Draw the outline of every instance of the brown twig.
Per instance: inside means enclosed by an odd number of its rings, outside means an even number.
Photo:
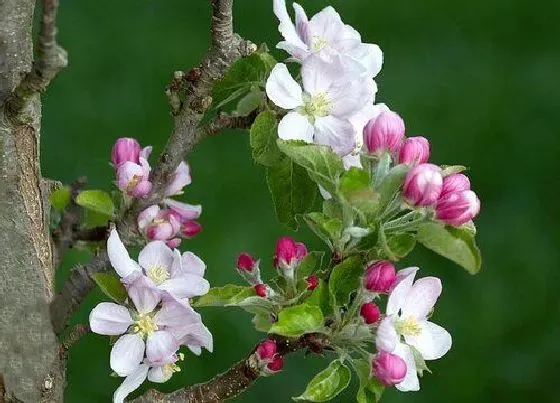
[[[89,324],[77,324],[70,329],[66,334],[61,345],[61,356],[65,359],[67,359],[68,352],[72,346],[76,344],[80,339],[80,338],[91,330]]]

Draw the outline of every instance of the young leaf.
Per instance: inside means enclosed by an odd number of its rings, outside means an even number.
[[[297,164],[307,169],[310,178],[330,193],[335,193],[337,189],[340,176],[344,171],[342,161],[340,157],[334,153],[330,147],[317,145],[307,144],[300,141],[285,141],[278,139],[278,145],[281,151],[287,155]]]
[[[349,297],[352,292],[356,291],[359,286],[360,279],[364,272],[364,266],[360,257],[358,256],[351,256],[338,265],[333,268],[329,281],[329,288],[330,294],[336,306],[343,306],[349,303]]]
[[[322,328],[324,320],[323,315],[320,308],[316,306],[304,304],[294,306],[285,308],[279,312],[278,321],[272,325],[272,326],[268,332],[284,336],[293,337],[301,336],[303,334],[316,332]]]
[[[469,273],[474,274],[478,273],[481,267],[481,256],[480,251],[476,244],[473,232],[467,228],[456,228],[432,222],[423,224],[419,228],[417,234],[417,241],[421,243],[426,247],[454,262],[466,269]]]
[[[327,368],[316,375],[308,384],[303,394],[297,397],[292,400],[299,401],[301,400],[315,402],[324,402],[333,399],[349,385],[351,378],[351,370],[340,360],[338,359],[331,362]]]
[[[377,190],[379,194],[379,210],[383,211],[385,208],[393,198],[403,183],[406,175],[409,169],[408,165],[400,164],[402,165],[397,165],[391,168],[380,184]]]
[[[376,378],[370,377],[370,365],[365,359],[354,360],[354,368],[359,379],[360,386],[357,395],[357,403],[373,403],[378,402],[381,398],[384,388],[377,380]]]
[[[321,279],[318,285],[312,293],[305,301],[306,304],[320,307],[322,312],[325,317],[332,314],[332,307],[329,295],[329,290],[327,285],[324,280]]]
[[[339,219],[335,218],[331,219],[323,213],[313,212],[302,217],[313,232],[328,245],[331,250],[340,238],[342,234],[343,222]]]
[[[253,287],[249,286],[241,286],[230,284],[222,287],[212,287],[207,294],[198,298],[190,303],[194,307],[223,306],[238,305],[248,298],[255,296],[255,291]]]
[[[416,240],[415,236],[408,233],[401,233],[389,237],[388,239],[385,239],[386,242],[385,246],[388,251],[387,255],[390,259],[395,260],[401,259],[407,256],[414,248],[416,244]]]
[[[252,320],[252,322],[254,325],[256,330],[262,332],[268,333],[273,322],[271,319],[270,313],[258,312],[260,313],[256,313]]]
[[[272,196],[276,214],[280,222],[293,229],[297,229],[296,215],[305,213],[311,210],[317,193],[317,187],[311,182],[305,169],[295,164],[289,158],[282,158],[281,162],[276,165],[267,168],[267,183]]]
[[[71,200],[71,193],[70,188],[66,186],[61,188],[54,191],[50,194],[50,202],[53,207],[54,208],[59,211],[62,211]]]
[[[100,190],[87,190],[80,192],[76,198],[76,203],[86,209],[91,210],[104,215],[112,216],[115,208],[111,196],[107,192]]]
[[[124,286],[121,282],[119,277],[112,273],[108,273],[98,272],[93,275],[94,280],[104,294],[116,302],[120,304],[124,303],[127,298],[127,292]]]
[[[360,214],[365,224],[367,216],[375,212],[378,206],[379,195],[374,191],[370,184],[370,175],[364,170],[356,167],[352,167],[342,175],[340,183],[340,192],[346,201],[351,204],[352,208]]]
[[[278,137],[277,132],[277,120],[276,115],[271,109],[260,113],[255,120],[250,129],[250,144],[252,148],[252,154],[255,161],[260,164],[266,166],[273,166],[280,163],[282,158],[282,154],[279,149],[276,141]]]
[[[299,279],[305,278],[321,268],[322,260],[323,260],[324,252],[322,251],[313,251],[308,253],[308,254],[301,262],[297,270],[297,275]]]

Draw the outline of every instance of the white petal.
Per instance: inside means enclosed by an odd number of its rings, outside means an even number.
[[[146,344],[146,356],[150,363],[156,364],[164,364],[176,361],[175,354],[179,346],[179,344],[175,337],[168,331],[156,331],[147,337]]]
[[[332,84],[334,82],[344,76],[346,72],[344,69],[339,56],[326,49],[316,54],[314,54],[306,58],[301,70],[303,87],[306,92],[313,96],[319,94],[325,94]],[[347,81],[352,81],[349,77]]]
[[[202,348],[198,346],[189,345],[187,346],[192,353],[198,356],[201,355],[202,352]]]
[[[345,27],[344,23],[342,21],[340,16],[333,7],[329,6],[313,16],[310,21],[309,24],[312,35],[317,38],[327,40],[328,44],[332,45],[332,42],[344,35]],[[361,39],[357,38],[358,42]]]
[[[394,326],[393,318],[389,316],[383,319],[379,325],[376,334],[376,346],[378,351],[382,350],[390,352],[393,352],[396,346],[399,341],[399,337]]]
[[[105,335],[119,335],[125,333],[130,325],[133,323],[129,310],[125,307],[114,303],[102,302],[95,307],[90,313],[89,320],[91,330],[95,333]]]
[[[200,323],[189,326],[188,332],[181,340],[181,344],[187,345],[193,352],[193,348],[204,347],[210,352],[214,351],[213,350],[213,337],[209,330],[206,326],[200,322]]]
[[[295,25],[298,36],[306,45],[309,45],[308,41],[310,37],[308,25],[309,20],[302,6],[297,3],[293,3],[293,7],[295,12]]]
[[[209,290],[210,286],[208,281],[200,276],[189,274],[184,274],[170,279],[169,279],[160,284],[158,288],[168,292],[176,298],[182,299],[183,298],[188,298],[205,295]]]
[[[125,379],[115,392],[113,396],[113,403],[123,403],[125,398],[142,384],[146,378],[149,368],[147,364],[142,364],[137,367],[135,371],[125,378]]]
[[[359,154],[351,154],[344,156],[342,159],[343,165],[345,170],[349,170],[351,167],[355,167],[362,168],[362,166]]]
[[[142,338],[137,334],[127,334],[120,337],[114,345],[110,354],[110,368],[120,376],[127,376],[134,372],[134,371],[142,361],[144,357],[145,344]]]
[[[351,50],[348,54],[360,62],[366,68],[368,77],[375,77],[380,72],[383,62],[383,54],[381,50],[378,45],[372,44],[360,44],[360,45]]]
[[[175,329],[201,322],[201,318],[199,314],[192,309],[188,304],[180,302],[176,300],[170,300],[163,303],[162,309],[157,312],[154,318],[158,326],[170,331],[173,333]],[[182,337],[182,334],[176,335],[176,339]]]
[[[397,282],[390,294],[388,299],[386,311],[386,315],[397,315],[399,311],[402,307],[414,281],[415,274],[418,269],[417,267],[410,267],[412,268],[403,269],[397,273]]]
[[[308,143],[313,143],[313,127],[309,121],[308,118],[296,112],[289,112],[280,122],[278,128],[278,134],[281,139],[286,140],[302,140]]]
[[[405,336],[407,343],[415,347],[420,353],[425,360],[432,360],[439,359],[449,351],[452,345],[452,337],[444,328],[431,322],[425,322],[421,324],[422,328],[420,335],[416,336]]]
[[[324,200],[328,200],[332,199],[332,195],[327,191],[320,185],[319,186],[319,191]]]
[[[112,229],[109,237],[107,241],[107,253],[112,266],[120,277],[125,277],[131,275],[135,271],[140,270],[139,266],[131,259],[116,230]]]
[[[420,388],[419,381],[416,368],[416,365],[412,351],[408,345],[402,343],[398,343],[395,349],[394,353],[400,357],[404,360],[407,366],[407,371],[404,380],[399,383],[400,384],[395,385],[397,389],[404,392],[409,391],[418,391]]]
[[[203,278],[205,272],[206,266],[204,262],[198,256],[193,253],[188,251],[184,252],[182,256],[179,251],[175,251],[175,255],[171,272],[172,277],[179,276],[185,274],[189,274],[196,275]]]
[[[410,290],[402,306],[402,315],[406,317],[411,316],[418,320],[422,320],[426,318],[434,306],[442,291],[441,279],[434,277],[425,277],[417,280],[416,281]]]
[[[302,91],[300,86],[292,77],[284,63],[278,63],[273,69],[266,83],[266,93],[270,100],[283,109],[294,109],[303,104]]]
[[[161,292],[149,278],[143,275],[141,275],[129,283],[127,290],[129,296],[133,302],[137,310],[141,314],[145,314],[153,311],[157,305],[161,300]]]
[[[138,226],[141,231],[143,231],[148,225],[152,223],[152,222],[157,216],[161,208],[157,205],[152,205],[141,212],[138,216]]]
[[[167,381],[172,377],[173,373],[173,371],[163,371],[163,366],[157,366],[159,367],[154,367],[149,370],[148,373],[148,380],[152,382],[159,383],[163,383]]]
[[[367,78],[369,79],[357,80],[346,83],[345,82],[341,83],[337,82],[330,87],[327,92],[328,96],[332,103],[331,115],[343,118],[348,118],[360,112],[365,107],[363,106],[373,102],[374,95],[376,87],[373,79]]]
[[[341,156],[347,155],[352,152],[356,144],[356,140],[353,126],[349,121],[330,116],[316,119],[315,124],[314,142],[317,144],[330,146],[334,152]]]
[[[163,267],[169,272],[171,271],[171,267],[174,259],[174,254],[172,249],[167,246],[162,240],[157,240],[148,243],[139,253],[138,260],[140,266],[146,270],[159,266]]]
[[[274,0],[273,5],[274,14],[276,15],[280,23],[278,29],[279,31],[288,43],[292,43],[299,47],[305,47],[305,44],[301,40],[298,35],[295,27],[287,11],[285,0]]]

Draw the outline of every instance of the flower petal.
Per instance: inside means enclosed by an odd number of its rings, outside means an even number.
[[[113,403],[123,403],[125,398],[142,384],[146,378],[149,368],[147,364],[141,364],[129,375],[125,379],[117,389],[113,396]]]
[[[273,69],[266,83],[266,93],[270,100],[278,106],[284,109],[294,109],[303,104],[303,95],[301,87],[293,78],[289,72],[285,64],[279,62]]]
[[[309,22],[309,26],[313,37],[327,41],[329,45],[333,46],[333,42],[342,39],[353,39],[348,37],[346,28],[344,23],[343,23],[339,14],[332,6],[328,6],[313,16]],[[358,37],[352,38],[359,42],[360,38],[358,33]],[[357,31],[352,29],[353,33]]]
[[[126,277],[137,271],[141,271],[140,267],[130,257],[116,230],[112,229],[109,237],[107,241],[107,253],[112,266],[120,277]]]
[[[316,119],[315,124],[314,142],[317,144],[330,146],[334,152],[341,156],[347,155],[353,151],[356,143],[356,139],[354,129],[351,123],[347,120],[340,119],[332,116],[328,116]]]
[[[161,300],[161,291],[157,289],[156,285],[147,277],[143,275],[139,275],[128,283],[127,291],[137,310],[141,314],[145,314],[153,311],[157,305]]]
[[[395,385],[397,389],[404,392],[409,391],[418,391],[420,387],[419,381],[417,373],[416,366],[413,353],[411,349],[408,345],[402,343],[398,343],[393,353],[397,355],[405,361],[407,367],[407,371],[404,379],[399,384]]]
[[[278,18],[280,23],[278,29],[287,42],[295,46],[304,48],[305,44],[301,40],[297,33],[296,28],[289,15],[287,9],[285,0],[274,0],[273,5],[273,9],[274,13]]]
[[[421,324],[422,328],[421,333],[417,336],[404,336],[407,343],[415,347],[420,353],[425,360],[432,360],[439,359],[449,351],[452,345],[452,337],[444,328],[431,322],[428,321]]]
[[[119,338],[115,344],[114,344],[110,354],[110,368],[120,376],[127,376],[134,372],[143,359],[144,358],[145,344],[142,338],[139,334],[125,334]]]
[[[351,167],[355,167],[362,168],[362,166],[359,154],[348,154],[342,158],[343,165],[345,170],[349,170]]]
[[[201,321],[200,315],[193,310],[188,304],[174,300],[168,300],[163,303],[162,308],[157,312],[154,318],[158,327],[171,332],[179,339],[183,335],[180,333],[175,333],[175,329],[190,325]]]
[[[380,323],[376,333],[376,346],[378,351],[382,350],[390,352],[393,352],[396,346],[399,341],[399,337],[394,326],[393,317],[387,316]]]
[[[202,205],[192,205],[187,203],[181,202],[171,199],[165,199],[164,203],[174,211],[177,214],[181,217],[182,220],[191,220],[199,218],[201,214],[202,210]]]
[[[140,231],[144,231],[145,228],[152,223],[152,222],[157,216],[160,211],[160,207],[157,205],[152,205],[141,212],[138,216],[138,227]]]
[[[169,380],[172,376],[174,372],[172,371],[165,371],[163,370],[163,366],[152,367],[148,372],[148,380],[151,382],[159,383],[163,383]]]
[[[328,96],[332,103],[331,115],[343,118],[349,118],[362,110],[364,106],[373,101],[376,90],[376,86],[374,80],[369,78],[368,79],[356,80],[349,82],[338,82],[332,85],[328,90]]]
[[[301,140],[307,143],[313,143],[313,127],[309,121],[308,118],[296,112],[290,112],[279,122],[278,131],[279,138],[286,140]]]
[[[158,240],[149,243],[139,252],[138,261],[141,267],[146,270],[156,267],[163,267],[170,273],[174,258],[173,250],[166,245],[164,241]]]
[[[133,321],[128,309],[125,307],[114,303],[106,302],[102,302],[95,307],[90,313],[89,320],[91,330],[95,333],[105,335],[119,335],[125,333]]]
[[[362,65],[366,68],[368,77],[375,77],[380,71],[382,67],[383,61],[383,54],[381,50],[378,45],[365,43],[357,46],[348,52],[348,55],[359,61]]]
[[[159,289],[169,292],[174,297],[179,299],[205,295],[209,291],[210,287],[209,282],[205,279],[199,276],[190,274],[183,274],[183,275],[169,279],[159,285]]]
[[[388,299],[386,311],[386,315],[397,315],[399,311],[402,307],[409,292],[412,286],[416,272],[420,268],[412,267],[401,270],[397,273],[397,279],[396,284],[390,294]]]
[[[175,354],[179,346],[179,344],[175,337],[168,331],[157,331],[147,336],[146,344],[146,356],[151,364],[164,364],[176,361]]]
[[[408,293],[402,307],[402,316],[412,316],[418,320],[422,320],[426,318],[434,306],[442,291],[441,279],[434,277],[425,277],[417,280],[416,281]]]
[[[185,345],[194,352],[198,350],[199,347],[205,347],[209,352],[213,352],[213,337],[208,328],[207,328],[202,322],[188,326],[188,331],[183,337],[180,342]]]
[[[172,277],[179,276],[186,274],[190,274],[198,276],[203,277],[205,272],[206,266],[204,262],[198,256],[193,253],[188,251],[184,252],[182,256],[179,251],[175,251],[175,256],[171,272]]]

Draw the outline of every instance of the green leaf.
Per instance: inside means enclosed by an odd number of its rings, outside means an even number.
[[[104,215],[112,216],[115,208],[110,194],[104,191],[100,190],[87,190],[80,192],[76,198],[76,203],[86,209],[91,210]]]
[[[387,241],[387,247],[391,252],[391,254],[395,260],[401,259],[407,256],[414,248],[416,244],[416,238],[414,235],[407,233],[401,233],[390,237]]]
[[[380,184],[378,188],[379,198],[379,207],[380,211],[383,211],[394,197],[402,185],[409,168],[407,165],[401,164],[393,167],[389,171]]]
[[[272,325],[273,321],[272,321],[269,313],[259,312],[253,317],[252,322],[254,325],[256,330],[262,332],[268,333]]]
[[[451,174],[460,173],[468,169],[464,166],[458,165],[453,165],[451,166],[442,166],[442,175],[443,177],[451,175]]]
[[[343,216],[343,211],[342,207],[339,202],[334,199],[327,199],[329,200],[324,200],[323,205],[323,213],[329,217],[330,218],[336,218],[342,220]]]
[[[94,280],[104,294],[116,302],[120,304],[124,303],[127,298],[127,292],[124,286],[121,282],[119,277],[112,273],[106,273],[98,272],[93,275]]]
[[[313,232],[329,246],[332,250],[334,246],[341,237],[342,235],[343,224],[341,220],[336,218],[331,219],[323,213],[313,212],[302,217]]]
[[[324,402],[333,399],[349,385],[351,378],[351,370],[340,360],[333,360],[327,368],[319,373],[310,381],[302,395],[292,399],[297,401],[302,400],[314,402]]]
[[[248,298],[255,296],[255,291],[253,287],[249,286],[242,286],[230,284],[220,287],[212,287],[207,294],[198,298],[190,304],[194,307],[223,306],[238,305]]]
[[[295,164],[287,158],[282,158],[281,163],[267,168],[267,183],[272,196],[276,214],[280,222],[293,229],[297,229],[296,215],[306,213],[311,210],[317,193],[317,187],[311,182],[307,173],[303,168]]]
[[[365,359],[358,359],[353,361],[354,365],[353,366],[359,379],[359,389],[357,395],[357,403],[374,403],[380,401],[384,388],[384,386],[379,383],[376,378],[370,378],[370,365]]]
[[[263,104],[265,100],[265,94],[262,90],[257,87],[252,87],[249,93],[239,100],[236,111],[235,111],[237,116],[248,116],[252,112],[260,108]]]
[[[82,222],[83,227],[87,229],[107,226],[112,217],[112,215],[103,214],[93,210],[89,210],[85,209],[83,213],[83,217]]]
[[[324,251],[313,251],[308,253],[308,254],[300,263],[297,270],[297,275],[299,279],[305,278],[321,268],[322,261],[324,256]]]
[[[359,287],[360,279],[364,272],[364,267],[362,260],[359,256],[351,256],[333,268],[329,281],[329,288],[330,294],[335,306],[343,306],[349,303],[349,295]]]
[[[416,365],[416,369],[418,373],[418,374],[421,378],[423,376],[423,372],[426,371],[431,374],[431,370],[428,367],[422,355],[415,347],[411,346],[409,346],[413,354],[414,360]]]
[[[426,247],[446,258],[451,260],[466,269],[469,273],[474,274],[479,273],[481,266],[481,253],[475,242],[474,235],[471,229],[467,227],[456,228],[432,222],[423,224],[419,228],[417,234],[417,241],[421,243]]]
[[[294,306],[285,308],[279,312],[278,321],[271,326],[269,333],[279,334],[283,336],[294,337],[300,336],[307,333],[312,333],[320,330],[323,326],[324,319],[320,308],[316,306],[304,304]]]
[[[321,279],[319,282],[319,284],[312,293],[305,301],[306,304],[320,307],[322,312],[325,317],[333,313],[332,307],[329,295],[329,290],[327,285],[325,281]]]
[[[295,163],[307,169],[309,176],[313,181],[322,186],[330,193],[335,193],[337,189],[340,176],[344,171],[342,161],[340,157],[334,153],[330,147],[326,146],[306,144],[300,141],[284,141],[279,139],[278,142],[279,149],[291,158]]]
[[[255,120],[250,129],[250,144],[252,148],[252,154],[255,161],[260,164],[266,166],[273,166],[280,163],[283,156],[279,149],[276,141],[278,137],[277,132],[277,118],[275,112],[268,110],[260,113]]]
[[[61,211],[67,206],[71,199],[71,192],[69,187],[65,186],[52,192],[50,195],[50,203],[56,210]]]
[[[349,202],[354,210],[361,214],[362,222],[367,223],[367,217],[376,211],[378,204],[379,196],[370,185],[370,176],[366,171],[356,167],[352,167],[342,175],[340,183],[340,193],[348,203]]]

